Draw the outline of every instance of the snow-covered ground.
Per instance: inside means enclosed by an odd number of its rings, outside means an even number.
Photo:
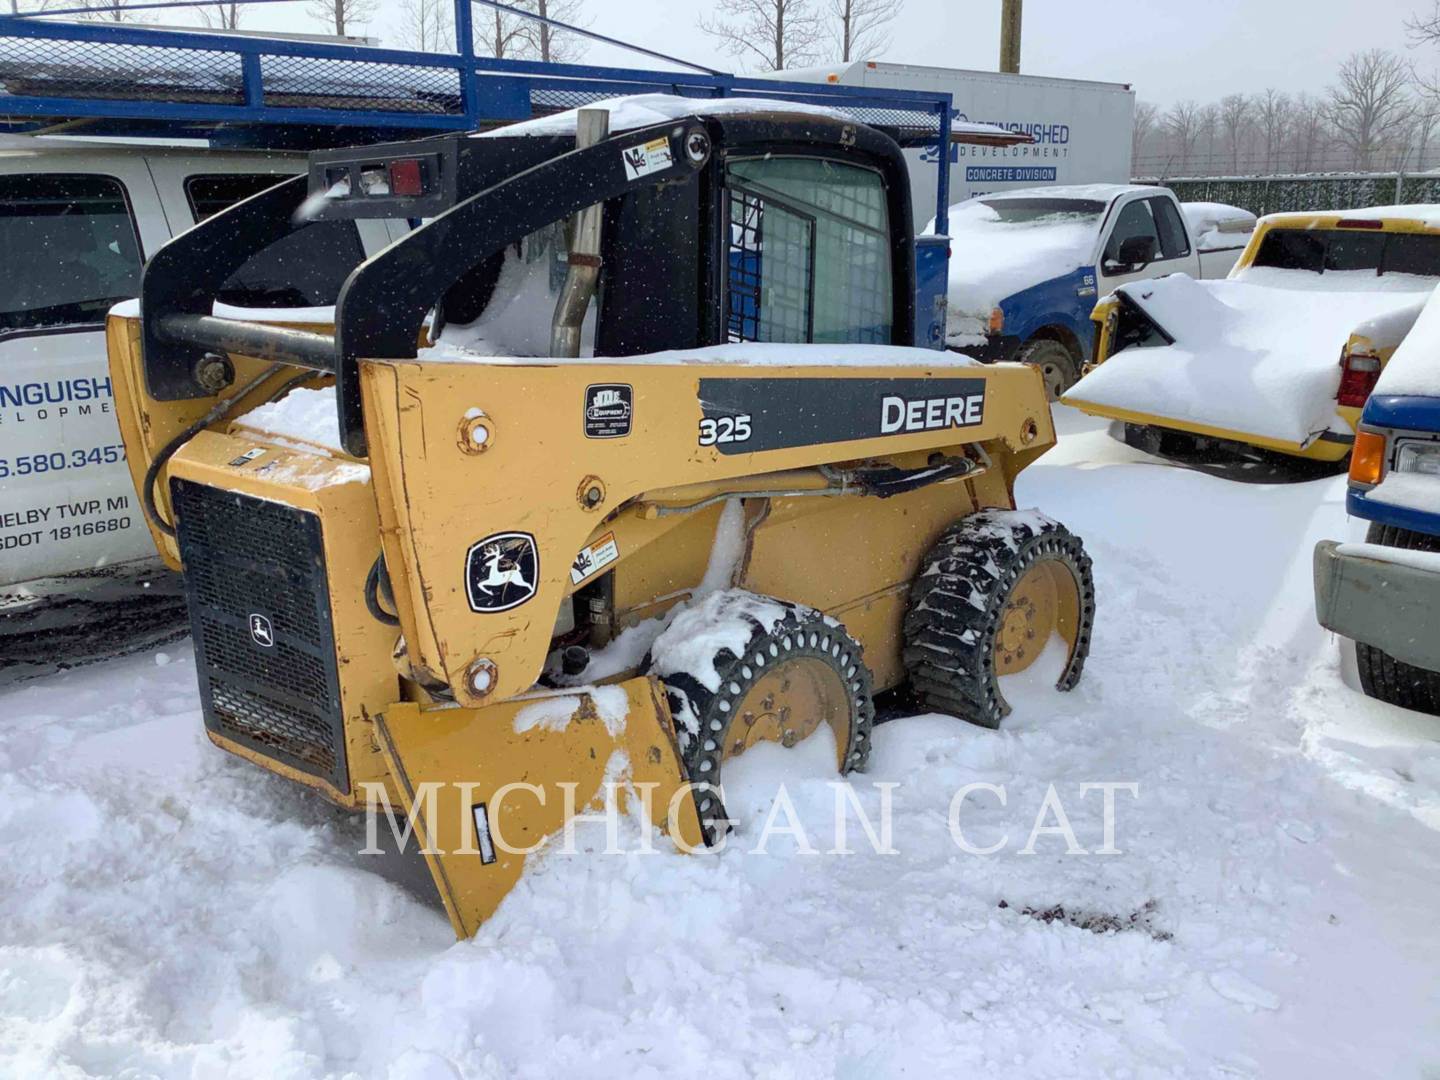
[[[1100,616],[1085,680],[1068,696],[1020,686],[1017,711],[999,733],[928,715],[879,727],[869,773],[855,781],[859,803],[874,816],[881,783],[895,783],[894,855],[873,854],[852,821],[853,856],[799,854],[793,837],[747,855],[769,806],[763,781],[775,762],[749,758],[739,834],[723,854],[545,857],[473,941],[456,944],[444,917],[368,869],[360,830],[295,788],[209,747],[203,737],[189,649],[143,655],[33,682],[0,694],[0,1075],[10,1076],[705,1077],[1427,1077],[1440,1076],[1440,722],[1364,699],[1311,611],[1310,557],[1316,539],[1358,540],[1364,530],[1344,517],[1342,478],[1279,486],[1234,483],[1142,458],[1086,419],[1065,413],[1061,446],[1021,477],[1020,505],[1041,507],[1085,537],[1095,562]],[[1032,855],[1020,854],[1051,783],[1084,849],[1102,847],[1101,796],[1083,782],[1138,782],[1138,796],[1116,793],[1115,855],[1066,855],[1062,837],[1041,834]],[[818,847],[829,848],[834,794],[821,770],[788,784],[797,816]],[[1007,804],[980,790],[966,799],[959,821],[971,845],[1009,844],[989,858],[961,852],[946,827],[952,794],[972,781],[1005,786]],[[785,761],[816,760],[808,743]],[[1095,934],[1075,922],[1122,927]]]

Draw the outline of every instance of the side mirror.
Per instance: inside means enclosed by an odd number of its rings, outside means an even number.
[[[1106,260],[1105,267],[1106,271],[1112,273],[1135,273],[1154,261],[1156,254],[1156,239],[1152,236],[1135,236],[1126,239],[1121,243],[1116,260]]]

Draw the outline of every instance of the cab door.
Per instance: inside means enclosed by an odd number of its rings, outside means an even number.
[[[102,326],[111,305],[138,295],[142,262],[169,237],[155,186],[140,154],[124,151],[84,153],[62,150],[0,160],[0,250],[6,253],[7,270],[0,278],[0,587],[121,564],[154,554],[134,495],[115,418]]]
[[[1198,276],[1198,262],[1191,248],[1188,233],[1173,200],[1164,195],[1140,196],[1127,196],[1112,211],[1101,242],[1097,268],[1100,296],[1106,296],[1117,287],[1128,282],[1155,278],[1178,272],[1185,272]],[[1136,258],[1135,254],[1140,247],[1147,250],[1146,258]]]

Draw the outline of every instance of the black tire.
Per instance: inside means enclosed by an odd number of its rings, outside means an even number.
[[[1397,660],[1378,648],[1357,641],[1356,646],[1357,667],[1362,688],[1367,695],[1397,706],[1440,717],[1440,673],[1417,667]],[[1415,551],[1440,552],[1440,537],[1372,522],[1367,532],[1366,542]]]
[[[926,707],[956,716],[983,727],[997,728],[1010,709],[999,687],[996,666],[997,636],[1011,596],[1021,579],[1038,564],[1049,561],[1067,572],[1074,587],[1074,641],[1056,689],[1069,690],[1079,681],[1088,652],[1096,608],[1091,563],[1081,540],[1060,524],[1034,512],[984,510],[961,520],[941,535],[924,560],[913,584],[904,626],[904,661],[915,693]]]
[[[718,688],[712,691],[692,671],[667,669],[666,639],[673,631],[683,638],[691,635],[697,627],[677,621],[658,638],[644,666],[662,679],[675,724],[680,753],[692,785],[722,785],[722,765],[741,711],[735,705],[783,660],[818,659],[835,672],[847,690],[846,744],[839,748],[842,774],[864,769],[868,760],[875,712],[871,673],[863,661],[863,649],[839,623],[805,606],[731,590],[721,600],[736,599],[733,605],[722,602],[720,618],[749,635],[739,656],[730,648],[720,648],[711,659],[718,679]],[[726,819],[716,791],[696,790],[696,801],[710,844],[717,839],[709,824]],[[765,620],[746,610],[748,600],[786,609],[779,621]]]
[[[1054,402],[1079,379],[1079,361],[1064,344],[1052,339],[1032,339],[1021,348],[1016,357],[1017,361],[1037,367],[1041,372],[1045,384],[1048,401]]]

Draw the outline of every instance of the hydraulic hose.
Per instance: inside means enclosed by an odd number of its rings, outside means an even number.
[[[219,401],[206,414],[168,442],[156,455],[147,470],[141,489],[142,505],[147,516],[158,530],[170,537],[176,536],[176,528],[161,515],[155,494],[155,485],[163,468],[180,448],[203,429],[223,418],[234,406],[286,365],[275,362],[251,380],[235,394]],[[275,392],[270,400],[291,388],[297,380],[290,380]],[[299,381],[307,381],[316,377],[313,373],[308,373]]]
[[[383,554],[376,559],[367,576],[364,589],[365,600],[368,611],[377,621],[388,626],[400,626],[399,618],[383,607],[380,602],[382,593],[392,608],[395,607],[393,592]]]

